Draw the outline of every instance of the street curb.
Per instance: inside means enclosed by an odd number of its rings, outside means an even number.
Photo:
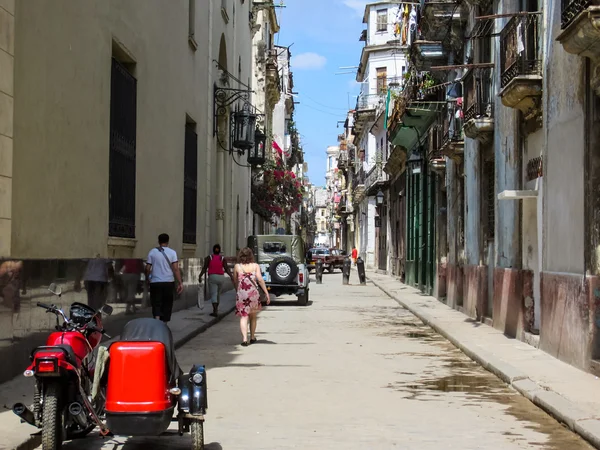
[[[487,370],[495,375],[519,393],[550,415],[587,441],[596,448],[600,450],[600,420],[577,407],[575,403],[566,399],[559,394],[538,384],[517,368],[472,343],[461,342],[434,318],[423,312],[417,307],[400,299],[398,295],[391,292],[380,283],[367,275],[368,279],[383,292],[417,317],[426,325],[430,327],[449,341],[471,359]]]
[[[235,310],[235,303],[234,305],[218,315],[218,316],[203,324],[194,330],[188,333],[174,342],[176,350],[180,348],[191,340],[218,323]],[[15,447],[13,447],[13,450],[33,450],[41,445],[41,435],[31,435],[29,439]]]

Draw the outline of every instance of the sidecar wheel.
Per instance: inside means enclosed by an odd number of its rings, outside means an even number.
[[[204,434],[203,425],[204,421],[196,420],[190,424],[190,428],[192,440],[192,450],[204,450]]]
[[[61,390],[58,383],[49,383],[45,388],[42,416],[42,450],[58,450],[62,449],[63,435],[63,415],[61,394]]]

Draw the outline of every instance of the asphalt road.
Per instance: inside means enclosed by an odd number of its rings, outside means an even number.
[[[590,449],[585,442],[464,355],[371,284],[364,286],[341,286],[341,274],[325,275],[323,285],[311,284],[312,305],[300,308],[292,302],[275,302],[260,313],[258,343],[242,348],[237,319],[233,314],[177,351],[180,365],[185,369],[198,362],[208,367],[209,407],[205,428],[206,450],[357,449],[504,449]],[[94,435],[86,439],[65,444],[67,450],[105,450],[190,449],[190,437],[173,435],[156,438],[114,438],[103,440]]]

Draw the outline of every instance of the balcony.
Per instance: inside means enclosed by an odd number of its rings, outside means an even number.
[[[459,161],[464,153],[463,119],[456,117],[459,112],[460,108],[456,103],[449,103],[444,115],[443,122],[441,144],[439,150],[439,154],[450,158]]]
[[[343,170],[347,170],[349,166],[349,160],[348,151],[344,149],[345,150],[340,150],[338,157],[337,165],[338,169]]]
[[[461,35],[460,30],[466,21],[468,13],[468,8],[462,3],[455,0],[425,0],[422,18],[419,24],[423,39],[435,41],[444,41]],[[464,45],[464,41],[460,39],[460,46]]]
[[[268,103],[274,107],[280,100],[281,92],[280,78],[278,68],[278,55],[276,49],[268,49],[267,53],[265,69],[267,88]]]
[[[359,170],[355,173],[352,180],[353,200],[355,204],[359,203],[364,199],[365,191],[365,174],[364,170],[361,165]]]
[[[449,54],[447,50],[443,45],[441,41],[434,41],[418,40],[413,43],[412,49],[413,49],[415,58],[414,65],[417,71],[430,71],[432,67],[445,65],[448,62]]]
[[[464,105],[464,124],[463,129],[466,137],[488,143],[492,140],[494,130],[492,82],[492,74],[493,72],[491,68],[478,68],[468,72],[463,79]]]
[[[356,133],[360,133],[363,129],[366,122],[375,120],[378,108],[384,103],[384,94],[362,94],[358,97],[357,101],[355,113],[354,128]]]
[[[367,195],[375,195],[378,191],[380,189],[386,185],[388,181],[388,175],[383,171],[382,164],[376,164],[368,173],[365,178],[365,189]]]
[[[345,193],[341,195],[341,197],[340,201],[337,205],[336,212],[339,215],[345,215],[350,214],[353,212],[353,208],[351,203],[349,200],[348,195]]]
[[[501,89],[500,96],[504,106],[518,109],[523,113],[525,120],[541,119],[542,71],[541,49],[540,42],[542,36],[540,32],[540,22],[541,16],[536,14],[514,16],[500,33],[500,51]]]
[[[600,0],[562,0],[561,4],[562,14],[561,28],[563,30],[557,39],[562,45],[565,51],[569,53],[586,57],[591,59],[593,65],[591,85],[598,96],[600,93]]]

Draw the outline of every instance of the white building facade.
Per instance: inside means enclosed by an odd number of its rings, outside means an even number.
[[[412,23],[401,20],[408,6],[402,6],[395,2],[373,2],[365,6],[363,22],[366,26],[361,35],[361,41],[365,42],[355,80],[362,84],[355,111],[353,132],[356,149],[356,164],[350,169],[354,171],[353,182],[354,222],[357,236],[356,245],[368,268],[373,268],[377,266],[379,232],[376,228],[378,213],[375,200],[375,196],[387,181],[387,176],[382,169],[389,152],[389,145],[387,141],[386,124],[392,90],[401,90],[408,65],[404,51],[409,39],[408,29]]]

